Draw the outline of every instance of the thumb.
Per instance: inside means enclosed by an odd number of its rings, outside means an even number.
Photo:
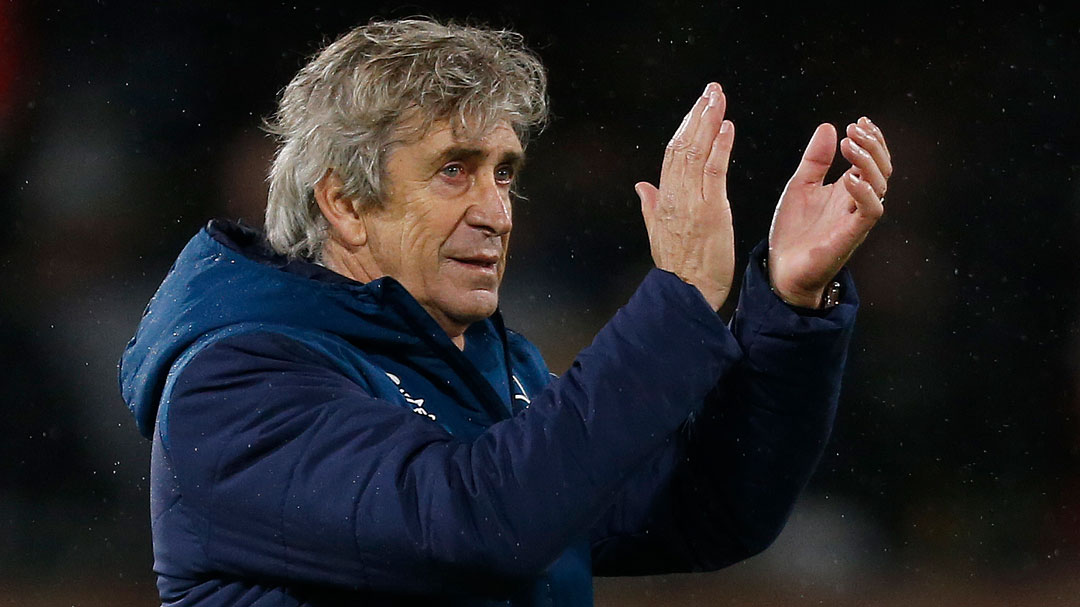
[[[837,134],[834,125],[824,123],[817,127],[807,146],[797,169],[791,180],[794,184],[816,184],[821,185],[832,163],[835,154],[837,142]]]
[[[640,200],[641,204],[641,210],[646,226],[647,230],[651,232],[653,219],[655,214],[659,192],[657,188],[650,183],[646,182],[639,182],[633,187]]]

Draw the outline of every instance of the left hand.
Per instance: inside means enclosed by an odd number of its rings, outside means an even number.
[[[831,123],[819,125],[808,144],[799,166],[785,188],[775,212],[770,229],[768,267],[772,287],[785,302],[801,307],[818,308],[825,288],[850,257],[883,213],[883,200],[892,171],[891,157],[881,130],[864,117],[846,127],[846,136],[840,144],[841,155],[853,164],[835,183],[824,184],[824,178],[835,157],[837,133]]]

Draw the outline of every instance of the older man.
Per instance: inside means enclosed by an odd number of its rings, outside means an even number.
[[[347,33],[316,56],[285,90],[274,126],[282,141],[272,172],[266,234],[214,221],[186,246],[151,303],[121,362],[122,389],[142,433],[153,440],[151,504],[156,574],[163,603],[174,605],[343,605],[418,602],[446,604],[588,605],[592,576],[717,569],[762,550],[775,538],[819,457],[831,425],[857,299],[842,266],[879,217],[891,162],[881,132],[866,119],[850,125],[840,150],[852,165],[837,184],[822,184],[837,144],[832,126],[819,126],[777,209],[767,247],[756,249],[730,329],[716,314],[730,292],[735,259],[725,181],[735,127],[723,118],[727,99],[718,84],[707,85],[665,152],[659,186],[637,184],[656,268],[561,378],[552,380],[536,348],[504,326],[496,308],[512,222],[512,191],[527,135],[546,118],[544,69],[512,33],[411,20],[373,23]]]

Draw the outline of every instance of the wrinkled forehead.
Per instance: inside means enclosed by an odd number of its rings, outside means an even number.
[[[509,114],[485,115],[474,115],[457,113],[445,116],[440,116],[425,112],[420,108],[412,108],[405,113],[395,125],[390,145],[415,144],[434,134],[440,134],[444,137],[448,136],[457,143],[478,142],[490,139],[497,130],[507,129],[514,134],[518,148],[524,148],[523,126],[516,125]]]
[[[519,169],[524,163],[524,150],[517,134],[506,120],[496,121],[491,125],[474,122],[455,122],[444,119],[432,121],[428,124],[406,124],[388,151],[390,162],[394,159],[401,160],[406,157],[424,164],[436,165],[452,160],[488,161],[500,164],[510,164]]]

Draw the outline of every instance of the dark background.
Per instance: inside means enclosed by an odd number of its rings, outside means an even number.
[[[320,45],[368,18],[424,14],[510,27],[522,32],[549,68],[554,121],[530,147],[502,306],[510,324],[532,337],[559,371],[626,298],[651,264],[632,184],[657,178],[663,145],[708,80],[723,83],[737,132],[730,186],[740,262],[764,234],[780,191],[819,121],[843,125],[867,114],[886,132],[896,166],[883,219],[851,263],[863,300],[834,435],[817,474],[775,547],[721,573],[597,582],[600,604],[1080,604],[1080,504],[1077,234],[1080,199],[1080,21],[1075,11],[1045,4],[995,10],[982,3],[948,4],[935,9],[816,4],[799,12],[758,4],[667,2],[660,5],[477,8],[354,2],[228,6],[226,2],[53,4],[0,0],[0,290],[0,605],[142,605],[155,603],[147,505],[148,443],[140,439],[117,391],[115,363],[146,302],[182,245],[211,216],[259,222],[272,143],[258,128],[291,76]]]

